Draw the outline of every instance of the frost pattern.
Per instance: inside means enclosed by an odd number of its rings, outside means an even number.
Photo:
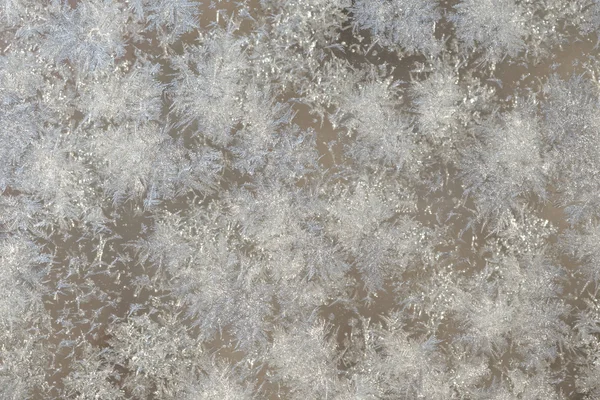
[[[10,400],[209,400],[268,399],[597,400],[600,396],[600,227],[600,98],[598,40],[600,4],[597,0],[213,0],[0,0],[0,398]]]

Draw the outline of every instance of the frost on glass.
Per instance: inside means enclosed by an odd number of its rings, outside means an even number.
[[[438,141],[454,140],[458,134],[462,104],[465,97],[464,88],[460,84],[456,71],[451,66],[444,63],[436,64],[430,76],[421,81],[415,81],[411,88],[410,94],[413,98],[414,111],[417,115],[417,125],[421,134],[429,136]]]
[[[463,152],[461,170],[465,187],[465,194],[473,195],[479,217],[490,222],[494,225],[504,226],[511,213],[516,212],[522,205],[531,200],[527,197],[536,196],[543,200],[546,196],[546,168],[543,156],[543,144],[542,131],[535,112],[535,105],[527,103],[527,99],[514,110],[501,115],[493,115],[478,128],[476,141]]]
[[[414,146],[414,136],[407,122],[407,118],[392,107],[400,95],[391,82],[366,82],[345,96],[334,122],[347,130],[347,135],[351,137],[347,142],[345,151],[349,158],[364,166],[381,164],[401,169],[410,163]]]
[[[242,41],[228,31],[217,31],[208,37],[200,44],[186,47],[183,55],[173,59],[173,67],[177,70],[171,91],[173,99],[172,108],[178,120],[176,126],[182,128],[190,128],[193,135],[202,135],[217,145],[227,145],[232,139],[233,131],[244,115],[243,100],[249,77],[246,72],[248,67]]]
[[[128,67],[124,66],[116,71],[98,75],[87,84],[81,88],[81,112],[84,116],[83,122],[101,126],[111,123],[117,125],[129,122],[133,124],[142,124],[158,120],[161,114],[162,102],[161,98],[163,90],[162,85],[157,81],[156,77],[160,70],[160,65],[141,62]]]
[[[115,2],[103,1],[95,2],[82,0],[74,10],[65,4],[52,8],[45,23],[40,27],[43,34],[41,53],[56,63],[67,62],[80,68],[83,73],[110,68],[114,63],[114,59],[124,56],[126,43],[123,36],[127,27],[127,14],[122,12],[124,7]]]
[[[436,1],[424,0],[413,1],[409,0],[398,0],[388,1],[384,0],[370,1],[357,0],[351,9],[354,15],[355,28],[368,30],[375,41],[379,42],[383,47],[400,50],[409,53],[422,53],[426,55],[436,55],[440,50],[443,44],[434,36],[436,25],[441,18],[441,14]]]
[[[544,89],[545,95],[548,100],[543,107],[548,125],[547,129],[550,141],[549,155],[556,169],[556,185],[561,197],[561,204],[564,205],[570,221],[583,223],[591,217],[596,217],[599,198],[597,193],[598,181],[594,178],[598,170],[598,158],[600,154],[596,145],[599,135],[598,122],[598,87],[596,83],[576,76],[571,77],[567,80],[562,80],[553,75]]]
[[[281,371],[272,378],[294,387],[290,394],[290,398],[324,398],[330,396],[335,396],[338,389],[335,344],[325,336],[328,329],[327,325],[320,321],[310,322],[300,321],[302,329],[290,331],[278,330],[274,332],[273,345],[269,359],[270,363]]]
[[[456,25],[456,33],[462,44],[470,51],[478,51],[482,53],[482,59],[487,62],[498,62],[507,56],[513,57],[526,49],[526,39],[530,35],[529,24],[525,10],[520,3],[514,0],[462,0],[455,7],[455,13],[450,17]]]
[[[526,399],[595,400],[600,396],[599,371],[600,153],[598,11],[597,0],[372,0],[213,0],[0,0],[0,398],[13,400],[380,399]]]

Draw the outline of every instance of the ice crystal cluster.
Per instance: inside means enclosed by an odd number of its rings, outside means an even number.
[[[600,0],[0,0],[0,399],[196,400],[293,399],[310,400],[598,400],[600,391]]]

